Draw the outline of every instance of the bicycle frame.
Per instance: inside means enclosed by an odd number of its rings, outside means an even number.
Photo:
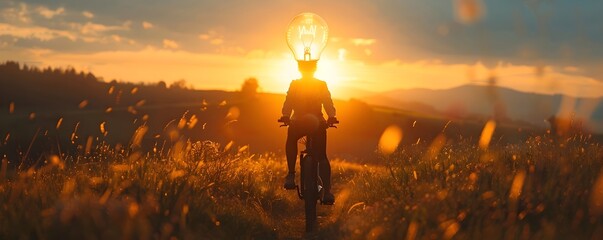
[[[305,150],[301,151],[299,155],[300,161],[300,186],[296,185],[297,193],[300,199],[304,200],[305,206],[306,228],[306,232],[313,232],[317,226],[317,213],[316,209],[317,201],[319,201],[322,190],[322,179],[320,179],[319,169],[318,167],[319,163],[317,157],[314,156],[314,152],[312,148],[313,144],[312,135],[308,134],[304,136],[306,140],[305,143]],[[320,127],[328,128],[332,127],[336,128],[335,124],[340,122],[336,121],[332,123]],[[280,126],[288,126],[289,122],[278,120],[284,124]]]
[[[311,137],[306,135],[301,139],[305,139],[305,143],[303,144],[307,147],[299,153],[300,173],[300,185],[296,187],[298,195],[301,200],[304,200],[303,190],[304,188],[304,179],[306,170],[307,170],[304,163],[308,161],[313,161],[310,165],[318,165],[318,161],[311,153],[311,147],[312,141]],[[318,195],[319,197],[322,190],[322,180],[319,173],[317,167],[317,176],[316,178],[318,183],[317,192],[319,193]],[[317,199],[318,200],[321,198]]]

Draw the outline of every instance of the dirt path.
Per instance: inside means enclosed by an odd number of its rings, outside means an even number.
[[[332,163],[332,170],[333,192],[336,198],[335,204],[331,206],[317,204],[318,228],[318,236],[313,239],[331,239],[338,237],[333,235],[338,233],[338,227],[336,221],[341,218],[341,214],[345,214],[352,203],[349,202],[351,190],[349,182],[355,174],[368,170],[359,165],[337,161]],[[305,221],[304,202],[299,199],[295,191],[287,191],[285,200],[292,206],[284,213],[275,219],[274,224],[275,231],[279,239],[305,239]]]
[[[297,194],[293,191],[287,193],[286,201],[290,202],[292,207],[284,214],[275,219],[275,232],[277,233],[278,239],[326,239],[334,237],[326,235],[333,234],[333,225],[338,218],[343,208],[346,204],[347,199],[349,195],[349,190],[344,188],[340,188],[344,185],[337,184],[340,185],[333,190],[336,197],[336,201],[334,205],[325,205],[317,204],[317,219],[319,224],[317,233],[306,237],[305,230],[305,221],[304,202],[298,198]]]
[[[278,239],[305,239],[305,219],[303,201],[298,200],[298,205],[293,209],[289,210],[290,215],[287,217],[285,217],[276,223],[275,230],[278,234]],[[327,226],[332,223],[331,213],[334,206],[328,206],[319,204],[317,213],[319,228],[323,228]]]

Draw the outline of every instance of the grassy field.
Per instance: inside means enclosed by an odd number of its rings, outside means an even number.
[[[17,170],[3,159],[0,177],[0,239],[271,239],[295,239],[303,237],[303,205],[294,192],[281,189],[282,179],[285,174],[284,156],[249,154],[247,147],[237,148],[206,142],[178,141],[167,151],[140,152],[135,147],[126,149],[99,144],[88,155],[66,156],[48,155],[34,167]],[[378,165],[359,165],[336,159],[332,160],[335,189],[337,198],[335,206],[319,206],[320,231],[314,236],[326,239],[544,239],[563,238],[596,239],[603,236],[603,147],[580,135],[565,139],[552,138],[547,135],[531,138],[519,145],[493,145],[485,149],[472,142],[452,141],[439,137],[432,141],[401,147],[390,155],[376,155]]]

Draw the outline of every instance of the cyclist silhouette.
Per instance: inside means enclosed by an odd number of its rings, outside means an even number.
[[[282,110],[282,116],[280,120],[284,122],[294,121],[295,124],[289,125],[286,143],[286,155],[288,167],[288,173],[285,179],[284,187],[287,189],[295,189],[295,168],[297,155],[298,151],[297,146],[297,141],[303,136],[308,135],[312,137],[312,148],[315,152],[319,165],[319,171],[324,187],[324,193],[322,201],[325,204],[334,204],[334,196],[331,192],[331,169],[329,161],[326,154],[326,130],[328,125],[337,122],[336,115],[336,110],[332,101],[330,92],[325,82],[314,78],[314,74],[316,70],[317,61],[299,61],[298,67],[302,75],[301,79],[293,80],[290,84]],[[323,106],[328,117],[325,121],[322,111]]]

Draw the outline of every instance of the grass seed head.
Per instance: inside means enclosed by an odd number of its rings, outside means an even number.
[[[385,129],[379,141],[378,148],[381,153],[385,155],[388,155],[394,152],[397,148],[402,139],[403,135],[402,129],[399,127],[395,125],[391,125]]]
[[[524,170],[520,170],[515,176],[512,183],[509,195],[509,199],[512,201],[517,201],[522,192],[522,190],[526,176],[526,172]]]
[[[88,105],[89,101],[88,100],[84,100],[82,101],[78,104],[78,108],[82,109],[86,107]]]
[[[603,215],[603,170],[599,175],[595,183],[592,188],[590,196],[590,200],[589,204],[590,208],[590,212],[592,215],[596,215],[598,216]]]
[[[62,123],[63,119],[62,117],[58,119],[55,127],[57,129],[59,129]]]
[[[479,147],[482,149],[487,149],[489,145],[494,132],[496,127],[496,122],[493,120],[489,120],[485,125],[482,131],[479,142]]]

